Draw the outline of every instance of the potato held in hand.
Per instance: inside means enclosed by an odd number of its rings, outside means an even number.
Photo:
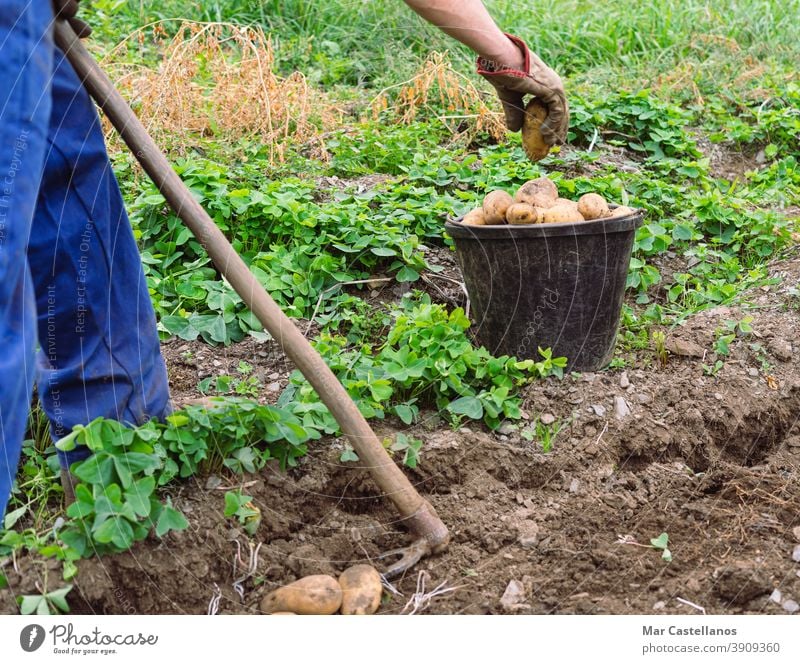
[[[537,209],[525,203],[513,203],[508,209],[506,215],[506,219],[509,224],[515,225],[534,224],[539,222],[540,218]]]
[[[279,612],[291,612],[302,615],[331,615],[338,611],[342,603],[343,593],[336,579],[327,575],[312,575],[301,579],[271,592],[262,599],[260,605],[261,611],[268,614]]]
[[[486,218],[482,208],[477,208],[467,213],[463,218],[461,222],[464,225],[478,226],[482,225],[486,225]]]
[[[525,109],[525,113],[522,130],[522,143],[526,154],[531,161],[536,162],[544,158],[549,153],[550,147],[543,139],[540,129],[548,114],[546,106],[537,98],[533,98],[528,103]]]
[[[594,220],[609,216],[610,212],[608,204],[603,197],[595,193],[589,193],[582,196],[578,201],[578,210],[586,220]]]
[[[380,574],[370,565],[362,564],[348,568],[340,575],[339,582],[343,595],[341,610],[342,615],[373,615],[379,607],[383,591]]]
[[[506,213],[509,207],[513,203],[513,199],[507,192],[500,190],[491,191],[484,199],[483,204],[483,210],[485,223],[491,225],[504,224],[506,220]]]

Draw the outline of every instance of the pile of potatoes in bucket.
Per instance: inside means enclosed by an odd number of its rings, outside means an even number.
[[[275,615],[331,615],[339,612],[343,615],[370,615],[376,612],[380,604],[383,590],[380,574],[371,565],[361,564],[350,567],[339,576],[338,580],[332,576],[322,574],[307,576],[271,592],[260,601],[260,608],[263,613]]]
[[[545,176],[529,181],[522,185],[513,197],[504,190],[491,191],[485,198],[482,207],[471,210],[462,219],[462,224],[475,226],[508,224],[521,225],[544,223],[575,222],[616,218],[632,214],[636,211],[624,205],[611,209],[603,197],[594,193],[585,194],[575,201],[559,197],[556,185]]]

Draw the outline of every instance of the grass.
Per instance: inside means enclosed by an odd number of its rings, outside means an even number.
[[[546,61],[575,82],[634,88],[651,85],[666,76],[665,82],[696,83],[701,93],[717,91],[722,83],[734,89],[736,77],[766,64],[765,74],[793,75],[800,55],[800,28],[796,19],[800,11],[798,0],[721,0],[713,3],[699,0],[667,0],[657,3],[639,0],[622,3],[609,0],[541,0],[533,6],[508,0],[487,0],[487,5],[503,29],[521,35]],[[227,21],[264,26],[275,37],[283,67],[298,68],[325,84],[338,83],[373,87],[402,81],[431,50],[449,50],[462,72],[471,69],[473,56],[411,13],[401,0],[374,0],[367,2],[252,0],[205,2],[173,0],[158,3],[105,1],[93,3],[104,18],[99,17],[100,35],[111,40],[153,20],[180,17],[203,21]],[[110,11],[110,5],[120,5],[124,10]]]

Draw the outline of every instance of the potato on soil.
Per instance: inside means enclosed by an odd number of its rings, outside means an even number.
[[[558,192],[556,186],[552,181],[545,177],[542,177],[529,181],[522,185],[516,193],[513,200],[518,203],[526,203],[534,207],[548,208],[555,204],[558,197]]]
[[[496,190],[491,192],[484,198],[483,205],[483,211],[486,224],[492,225],[505,223],[506,216],[506,212],[513,201],[512,197],[506,192],[501,190]]]
[[[609,206],[603,197],[595,193],[590,193],[582,195],[578,202],[578,210],[586,220],[593,220],[605,217],[610,214]]]
[[[461,222],[464,225],[472,225],[477,226],[482,225],[486,225],[486,220],[484,212],[482,208],[476,208],[467,213],[463,218]]]
[[[301,615],[331,615],[338,611],[342,603],[342,590],[335,578],[327,575],[311,575],[275,590],[266,595],[260,602],[260,608],[262,612],[269,614],[277,612],[291,612]]]
[[[550,147],[543,139],[540,128],[548,115],[546,106],[537,98],[532,98],[526,106],[522,130],[522,143],[526,154],[531,161],[535,162],[541,160],[549,153]]]
[[[343,594],[341,610],[342,615],[373,615],[379,607],[383,591],[380,574],[371,565],[361,564],[350,567],[339,576],[339,583]]]
[[[544,211],[543,218],[543,223],[573,222],[584,221],[584,219],[575,206],[563,204],[549,208]]]
[[[634,214],[637,211],[627,206],[618,206],[610,211],[608,218],[617,218]]]
[[[506,215],[506,219],[509,224],[518,225],[539,223],[540,217],[537,209],[532,206],[525,203],[515,203],[508,207]]]

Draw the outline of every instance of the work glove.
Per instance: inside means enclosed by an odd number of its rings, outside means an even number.
[[[92,30],[89,25],[77,17],[80,0],[52,0],[52,4],[55,18],[66,20],[72,28],[79,38],[86,38],[91,34]]]
[[[548,109],[548,116],[540,128],[543,140],[551,146],[565,142],[569,123],[569,110],[562,82],[558,74],[545,64],[536,54],[531,52],[523,41],[516,36],[506,35],[523,53],[525,63],[523,70],[518,70],[481,58],[477,59],[477,72],[489,81],[495,88],[503,106],[507,128],[511,131],[518,131],[523,127],[524,113],[524,95],[532,95],[540,99]]]

